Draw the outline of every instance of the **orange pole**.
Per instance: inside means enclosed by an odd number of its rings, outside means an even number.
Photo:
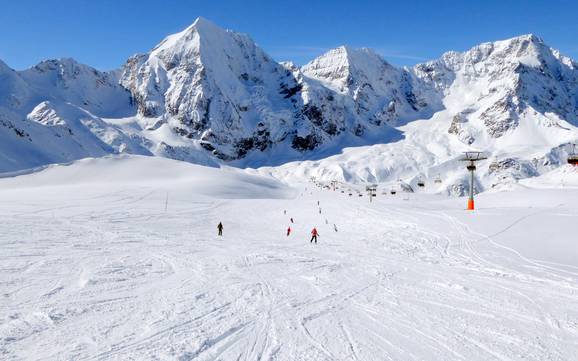
[[[474,171],[475,167],[474,165],[474,161],[470,161],[470,163],[472,167],[472,169],[470,169],[470,181],[468,205],[467,209],[470,210],[474,210]]]

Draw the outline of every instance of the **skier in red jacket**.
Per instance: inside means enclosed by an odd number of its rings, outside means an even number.
[[[319,235],[317,229],[316,230],[315,226],[311,232],[312,237],[311,238],[310,243],[312,243],[314,239],[316,244],[317,242],[317,238]]]
[[[288,227],[287,232],[287,236],[289,236],[291,232],[291,227]]]

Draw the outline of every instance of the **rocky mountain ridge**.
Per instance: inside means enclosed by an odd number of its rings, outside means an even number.
[[[331,50],[302,67],[274,61],[249,36],[221,28],[200,17],[187,29],[167,37],[148,53],[133,56],[117,71],[101,72],[70,59],[49,60],[23,71],[14,71],[0,61],[0,126],[2,170],[13,170],[50,163],[120,152],[163,156],[197,163],[214,165],[224,162],[239,166],[281,164],[287,161],[330,156],[349,146],[377,144],[402,144],[410,138],[443,143],[453,155],[466,148],[489,149],[499,162],[532,146],[542,158],[556,149],[564,149],[577,137],[578,113],[578,72],[576,62],[548,46],[536,35],[525,35],[507,40],[481,44],[465,52],[447,52],[438,59],[407,68],[394,67],[372,50],[344,46]],[[436,136],[424,137],[415,125],[434,121]],[[426,168],[442,162],[441,155],[431,153]],[[506,162],[488,169],[488,175],[514,162]],[[426,152],[431,152],[427,144],[420,144]],[[425,171],[411,166],[411,171]]]

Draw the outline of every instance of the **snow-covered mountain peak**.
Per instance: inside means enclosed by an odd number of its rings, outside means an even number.
[[[450,94],[459,88],[460,97],[470,99],[475,103],[480,97],[495,94],[501,89],[511,93],[518,93],[523,89],[522,85],[528,85],[566,79],[571,81],[574,77],[575,63],[570,59],[563,56],[557,51],[549,47],[538,37],[532,34],[528,34],[505,40],[480,44],[464,52],[458,52],[452,51],[444,53],[439,59],[416,65],[412,70],[417,76],[427,84],[438,90],[444,91],[445,95]],[[463,87],[467,87],[465,95]]]
[[[254,140],[272,132],[267,128],[278,128],[282,121],[290,121],[293,105],[288,98],[294,95],[296,85],[290,71],[274,61],[246,35],[223,29],[200,17],[194,24],[181,32],[168,37],[149,53],[131,58],[124,67],[122,84],[132,92],[140,113],[144,117],[159,117],[185,139],[198,141],[200,145],[222,158],[236,158],[256,146],[263,150],[268,146],[270,139],[260,141]]]
[[[118,86],[118,74],[114,71],[100,71],[90,66],[78,62],[71,58],[59,58],[57,59],[50,59],[44,60],[32,67],[20,72],[23,78],[33,81],[41,78],[45,81],[51,82],[55,85],[62,87],[67,87],[73,85],[72,82],[79,81],[85,81],[91,78],[99,78],[96,82],[95,86],[102,86],[107,85],[114,86]]]
[[[341,62],[345,65],[354,67],[363,65],[360,63],[366,62],[370,59],[384,64],[385,60],[372,49],[363,47],[361,48],[355,48],[347,45],[343,45],[330,50],[320,56],[309,63],[310,64],[323,61]]]
[[[519,63],[529,66],[538,67],[543,59],[551,55],[551,49],[545,45],[542,39],[532,34],[528,34],[509,39],[495,42],[482,44],[467,52],[466,56],[475,54],[480,51],[489,50],[488,57],[494,57],[503,58],[506,63],[514,64]],[[472,60],[484,60],[484,56],[478,59],[469,59]]]
[[[559,162],[562,157],[546,155],[575,138],[573,125],[578,125],[578,75],[576,63],[548,46],[534,34],[478,45],[464,52],[447,52],[438,59],[408,68],[396,68],[371,49],[342,46],[329,51],[302,67],[289,62],[279,64],[266,54],[249,36],[221,28],[206,19],[200,18],[183,30],[167,37],[148,53],[132,56],[120,71],[102,72],[70,59],[48,60],[19,73],[0,62],[0,121],[0,147],[12,160],[8,168],[74,159],[84,156],[125,151],[156,155],[205,164],[227,163],[241,167],[280,164],[298,159],[323,158],[353,146],[384,143],[384,158],[376,161],[374,150],[359,154],[359,170],[346,158],[337,171],[346,178],[382,181],[427,172],[441,162],[452,161],[455,154],[471,147],[492,151],[496,162],[491,171],[496,174],[513,165],[526,167],[536,174],[542,170],[526,161],[531,156],[549,162]],[[46,157],[19,163],[29,147]],[[325,162],[330,169],[335,159]]]
[[[179,32],[168,36],[152,49],[150,55],[158,57],[167,61],[169,66],[171,61],[174,62],[179,61],[182,59],[192,58],[199,55],[200,42],[202,37],[207,41],[214,41],[218,42],[213,46],[218,46],[223,42],[223,38],[228,36],[229,31],[223,29],[208,20],[199,17],[190,26]],[[180,58],[174,59],[175,55]]]
[[[87,65],[82,64],[70,58],[46,60],[30,68],[17,73],[28,84],[30,89],[38,95],[29,99],[32,107],[44,100],[52,100],[69,102],[79,106],[99,116],[110,117],[128,116],[132,114],[134,109],[130,103],[130,94],[119,83],[119,75],[117,71],[105,72],[99,71]]]
[[[415,67],[418,71],[424,70],[426,71],[431,68],[442,67],[455,72],[469,72],[476,77],[498,72],[514,71],[520,64],[533,67],[538,67],[545,62],[550,62],[555,59],[554,50],[550,48],[544,43],[542,39],[532,34],[528,34],[504,40],[479,44],[464,52],[449,51],[443,54],[439,59],[420,64]]]
[[[367,48],[354,49],[348,46],[340,46],[340,47],[330,50],[302,67],[302,70],[305,75],[318,80],[340,92],[347,92],[358,79],[364,82],[384,81],[384,73],[388,71],[395,72],[400,72],[391,66],[379,55],[372,50]]]
[[[48,71],[56,69],[70,69],[78,67],[88,67],[78,62],[72,58],[64,57],[65,58],[51,59],[47,59],[42,61],[36,65],[30,68],[31,69],[39,71]]]
[[[190,32],[194,31],[200,34],[204,35],[215,34],[220,34],[221,37],[225,33],[230,33],[239,34],[231,30],[223,28],[211,21],[203,17],[198,17],[184,32]]]
[[[383,124],[392,125],[398,125],[406,121],[420,117],[424,109],[428,104],[421,96],[418,89],[414,89],[413,79],[408,71],[392,66],[373,50],[366,48],[355,49],[347,46],[342,46],[329,51],[305,65],[301,69],[304,75],[320,82],[328,88],[353,100],[353,107],[356,114],[370,123],[379,126]]]
[[[555,138],[561,139],[570,135],[557,134],[556,129],[565,129],[564,122],[576,124],[578,117],[577,109],[578,99],[578,74],[575,69],[573,62],[549,47],[538,37],[532,34],[528,34],[505,40],[480,44],[465,52],[447,52],[440,59],[417,65],[412,69],[413,74],[440,95],[446,112],[453,119],[447,130],[465,144],[485,148],[501,148],[506,145],[525,143],[533,145],[535,149],[555,142]]]
[[[224,29],[204,18],[199,17],[188,27],[182,31],[168,36],[150,51],[149,57],[160,59],[167,70],[182,64],[197,64],[204,63],[204,67],[218,67],[224,65],[228,67],[237,63],[248,56],[247,52],[253,51],[266,60],[271,60],[257,47],[249,36]]]

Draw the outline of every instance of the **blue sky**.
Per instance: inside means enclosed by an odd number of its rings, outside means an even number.
[[[252,0],[238,1],[227,0],[195,1],[173,0],[158,1],[98,0],[18,1],[4,0],[0,8],[0,58],[13,68],[22,69],[48,58],[70,57],[103,70],[117,68],[132,54],[148,51],[167,35],[181,30],[192,23],[196,17],[203,16],[223,27],[248,34],[276,60],[290,60],[302,64],[329,49],[344,44],[356,47],[370,47],[382,54],[387,60],[396,65],[410,65],[436,57],[448,50],[465,50],[481,42],[503,39],[526,33],[534,33],[541,37],[551,46],[578,60],[578,1],[542,1],[491,0],[481,1],[383,1],[337,0],[331,1],[297,0],[277,2],[270,0],[256,1]]]

